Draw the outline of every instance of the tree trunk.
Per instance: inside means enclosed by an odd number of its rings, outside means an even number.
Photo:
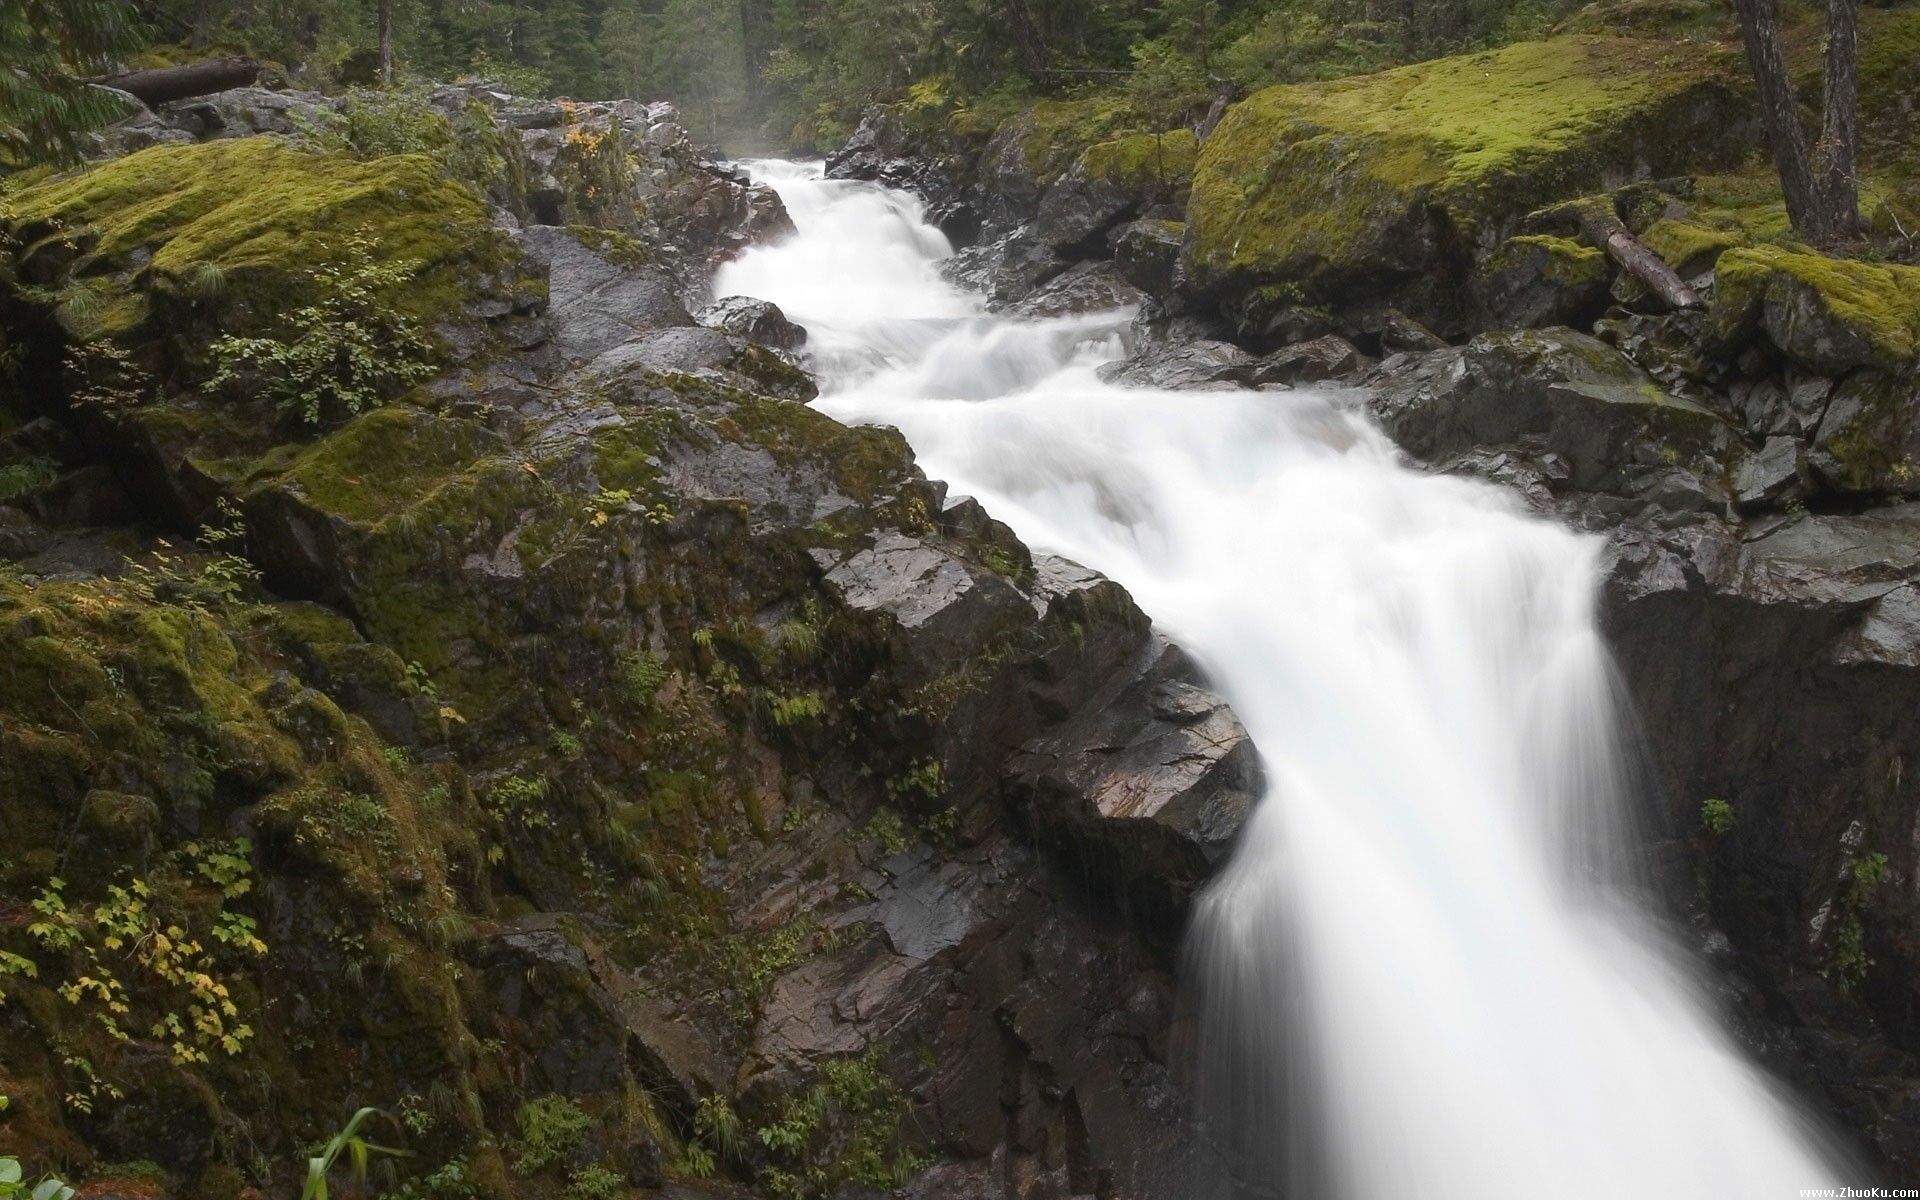
[[[1031,10],[1026,0],[1002,0],[1002,6],[1029,73],[1037,76],[1046,72],[1051,64],[1050,54],[1035,25]]]
[[[379,75],[382,86],[391,87],[394,81],[393,8],[393,0],[379,0],[377,12],[379,52]]]
[[[753,117],[758,118],[762,97],[760,70],[759,29],[760,24],[756,8],[757,0],[739,0],[738,8],[741,44],[744,92],[749,112]]]
[[[1701,297],[1656,253],[1639,240],[1620,220],[1611,202],[1596,198],[1553,207],[1540,215],[1549,221],[1559,220],[1574,223],[1589,243],[1602,250],[1622,268],[1644,284],[1673,309],[1695,308],[1702,304]]]
[[[97,79],[93,82],[129,93],[149,106],[250,85],[257,81],[262,66],[253,59],[229,57],[176,66],[150,69]]]
[[[1822,130],[1816,152],[1816,178],[1839,237],[1852,239],[1860,235],[1856,158],[1858,89],[1858,0],[1827,0],[1829,19]]]
[[[1856,235],[1859,225],[1853,178],[1855,131],[1857,0],[1828,0],[1830,24],[1827,100],[1821,151],[1822,173],[1818,176],[1799,113],[1799,100],[1779,44],[1776,0],[1735,0],[1746,52],[1760,98],[1762,113],[1790,219],[1796,231],[1817,245],[1830,245]],[[1836,174],[1845,175],[1844,188],[1828,186]]]

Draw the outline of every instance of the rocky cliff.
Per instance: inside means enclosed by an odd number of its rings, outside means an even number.
[[[1049,1196],[1162,1192],[1182,1161],[1182,1099],[1171,1075],[1172,946],[1186,899],[1219,860],[1259,782],[1245,732],[1118,586],[1071,563],[1033,555],[976,504],[924,479],[897,433],[844,427],[804,406],[814,386],[788,352],[804,335],[768,306],[704,294],[718,258],[786,226],[777,198],[696,152],[665,106],[534,104],[481,87],[443,90],[403,127],[321,96],[246,91],[172,107],[110,131],[98,163],[0,201],[0,834],[0,1149],[110,1195],[229,1197],[290,1188],[304,1157],[363,1103],[387,1109],[373,1140],[405,1144],[405,1195],[781,1195]]]

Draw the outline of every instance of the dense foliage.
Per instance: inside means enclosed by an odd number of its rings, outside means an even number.
[[[1157,0],[549,0],[536,6],[509,0],[394,0],[401,70],[426,78],[481,73],[519,90],[578,96],[667,96],[677,101],[699,133],[711,138],[824,141],[842,132],[865,101],[919,84],[926,96],[988,104],[1139,76],[1143,87],[1182,102],[1208,95],[1212,76],[1242,85],[1333,76],[1501,41],[1548,25],[1577,6],[1570,0]],[[142,14],[160,44],[245,49],[324,81],[369,82],[378,0],[143,0]]]
[[[133,32],[124,0],[11,0],[0,8],[0,157],[16,160],[69,159],[76,156],[80,134],[120,114],[121,106],[110,94],[83,82],[85,75],[100,71],[131,46]]]

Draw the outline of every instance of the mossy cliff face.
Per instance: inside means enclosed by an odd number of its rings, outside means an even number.
[[[943,1159],[925,1195],[1017,1165],[1031,1196],[1056,1194],[1089,1155],[1142,1188],[1176,1168],[1178,1094],[1165,1070],[1170,988],[1164,943],[1103,926],[1066,899],[1088,886],[1157,899],[1140,917],[1169,937],[1218,845],[1193,845],[1190,813],[1241,802],[1252,756],[1222,707],[1211,725],[1220,771],[1126,813],[1131,839],[1070,786],[1087,748],[1069,738],[1022,776],[1010,757],[1148,667],[1148,622],[1113,583],[1029,552],[971,502],[948,505],[893,431],[850,428],[758,388],[795,389],[792,365],[644,297],[665,324],[620,343],[559,337],[540,308],[501,306],[461,241],[485,210],[417,173],[426,159],[350,161],[257,139],[134,156],[28,193],[32,221],[59,220],[92,241],[58,259],[22,239],[0,275],[0,318],[10,339],[35,339],[23,373],[4,382],[6,464],[31,444],[61,447],[3,514],[14,558],[0,567],[0,827],[17,850],[0,870],[1,1148],[78,1178],[114,1161],[153,1159],[172,1189],[224,1200],[247,1183],[285,1191],[304,1151],[363,1103],[386,1106],[415,1154],[403,1174],[453,1171],[486,1196],[557,1196],[596,1168],[643,1189],[719,1176],[783,1196],[889,1185]],[[152,313],[196,310],[170,291],[210,254],[258,306],[330,251],[211,181],[188,203],[135,186],[176,155],[267,166],[321,195],[344,179],[377,180],[302,218],[418,256],[441,234],[452,244],[393,303],[499,314],[484,352],[437,359],[438,376],[367,411],[293,422],[246,396],[207,393],[183,327]],[[595,268],[553,272],[556,313],[611,296],[606,277],[663,253],[644,223],[619,242],[555,230],[493,245],[531,287],[560,239]],[[105,532],[36,523],[38,498],[83,476],[149,521]],[[77,282],[150,313],[112,330],[69,328],[58,309]],[[1090,843],[1133,849],[1084,879],[1036,851],[1024,827],[1083,864]],[[711,241],[738,237],[751,215],[721,213]],[[1125,737],[1179,737],[1144,713]],[[393,182],[446,228],[421,229]],[[74,354],[107,362],[110,375],[70,369]]]
[[[1266,89],[1233,106],[1201,150],[1195,172],[1183,263],[1193,290],[1233,308],[1272,290],[1322,304],[1347,304],[1383,296],[1419,278],[1426,287],[1407,299],[1418,315],[1444,319],[1451,289],[1479,248],[1492,246],[1516,218],[1551,201],[1615,186],[1629,178],[1698,168],[1716,156],[1740,157],[1750,144],[1741,131],[1749,124],[1737,87],[1737,64],[1723,47],[1569,35],[1345,80]]]

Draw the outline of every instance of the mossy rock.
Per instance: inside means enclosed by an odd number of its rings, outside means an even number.
[[[1662,217],[1644,232],[1641,240],[1680,275],[1689,278],[1711,267],[1723,252],[1746,243],[1746,238],[1738,231],[1673,217]]]
[[[1810,462],[1825,484],[1841,492],[1909,496],[1920,492],[1920,380],[1867,369],[1853,373],[1837,387],[1818,428]]]
[[[1615,186],[1621,178],[1700,168],[1718,155],[1744,154],[1749,144],[1739,133],[1749,122],[1737,61],[1725,50],[1708,47],[1681,55],[1661,41],[1565,35],[1349,79],[1264,89],[1232,108],[1202,148],[1196,165],[1184,258],[1196,289],[1225,297],[1278,283],[1296,286],[1312,302],[1339,303],[1376,297],[1415,277],[1434,276],[1443,299],[1474,243],[1486,244],[1517,217],[1550,202]]]
[[[1716,277],[1717,290],[1711,313],[1714,332],[1724,342],[1735,343],[1759,329],[1786,355],[1813,372],[1837,375],[1862,366],[1897,371],[1913,369],[1920,346],[1920,268],[1837,259],[1775,245],[1729,250],[1719,258]]]
[[[1521,235],[1506,240],[1484,259],[1474,282],[1483,305],[1501,326],[1525,328],[1559,325],[1588,326],[1605,309],[1613,268],[1603,252],[1571,239],[1546,235]]]
[[[991,189],[1014,201],[1032,201],[1075,166],[1091,147],[1129,134],[1148,133],[1123,97],[1114,92],[1103,92],[1080,98],[1042,100],[999,126],[985,152],[984,174]]]
[[[455,318],[476,295],[497,285],[493,275],[515,255],[510,243],[491,227],[483,204],[426,157],[405,155],[366,160],[294,147],[276,136],[261,136],[200,143],[160,145],[27,188],[5,206],[8,228],[27,245],[23,260],[65,241],[78,244],[73,276],[123,273],[121,286],[184,319],[194,313],[214,319],[224,332],[241,331],[299,302],[299,287],[315,267],[341,261],[343,238],[368,238],[379,261],[414,261],[420,268],[387,302],[429,324]],[[148,315],[145,305],[126,303],[104,311],[96,332],[108,336],[134,333]]]
[[[1135,134],[1095,144],[1083,152],[1081,164],[1087,176],[1137,194],[1170,189],[1183,189],[1190,183],[1200,144],[1191,130],[1180,129],[1161,134]]]

